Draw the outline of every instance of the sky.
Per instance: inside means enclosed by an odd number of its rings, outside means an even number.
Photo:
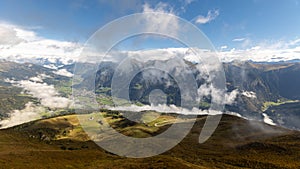
[[[169,0],[165,1],[151,0],[91,0],[87,1],[81,0],[50,0],[46,1],[32,0],[0,0],[0,55],[4,56],[15,57],[22,55],[61,55],[70,57],[80,52],[78,48],[96,31],[106,24],[120,17],[136,13],[142,13],[148,11],[168,13],[178,16],[192,23],[200,29],[210,40],[225,60],[230,60],[244,58],[248,58],[259,61],[276,61],[300,58],[300,0],[198,0]],[[158,43],[145,42],[144,46],[151,48],[162,48],[181,47],[176,43],[170,42],[162,38]],[[127,50],[135,50],[135,48],[130,48]]]

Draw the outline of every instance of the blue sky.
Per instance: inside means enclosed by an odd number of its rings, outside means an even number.
[[[102,26],[111,21],[120,17],[130,14],[143,11],[145,4],[154,9],[163,4],[163,8],[167,13],[171,13],[190,21],[203,31],[217,48],[224,50],[241,49],[246,49],[257,46],[270,45],[275,45],[278,43],[289,43],[300,38],[300,0],[181,0],[175,1],[171,0],[165,1],[152,0],[147,1],[143,0],[132,0],[128,1],[116,0],[98,0],[94,1],[74,0],[50,0],[46,1],[32,0],[0,0],[0,22],[20,26],[25,29],[31,30],[39,36],[46,38],[64,41],[78,42],[82,43]]]
[[[225,45],[234,46],[238,44],[231,41],[236,38],[250,38],[254,41],[267,40],[290,39],[296,38],[300,36],[300,6],[299,1],[295,0],[224,0],[206,0],[192,1],[189,5],[187,1],[161,1],[168,4],[175,12],[175,14],[187,20],[191,20],[200,15],[206,16],[209,10],[218,10],[219,14],[214,20],[206,24],[196,24],[213,42],[216,46]],[[19,1],[15,0],[2,0],[0,3],[0,20],[23,26],[42,27],[36,31],[42,36],[55,39],[74,40],[84,40],[88,37],[95,31],[106,23],[124,15],[142,11],[142,5],[148,3],[154,6],[160,1],[131,1],[128,5],[124,2],[118,2],[118,0],[109,1],[101,0],[96,1],[68,0],[65,1],[55,0],[46,1],[32,0],[27,1],[23,0]]]

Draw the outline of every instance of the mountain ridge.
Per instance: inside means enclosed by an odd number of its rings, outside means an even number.
[[[258,122],[249,123],[245,120],[234,116],[224,115],[217,130],[209,140],[202,145],[197,142],[201,127],[204,123],[205,118],[200,116],[193,128],[185,139],[172,149],[158,156],[142,159],[136,159],[120,157],[107,152],[100,148],[94,143],[87,140],[75,141],[79,134],[76,137],[72,131],[76,129],[77,132],[82,133],[77,129],[76,115],[68,115],[53,118],[35,121],[4,130],[0,130],[0,140],[1,158],[0,162],[2,167],[9,166],[9,167],[26,168],[34,166],[40,168],[47,166],[49,168],[83,167],[88,168],[112,168],[116,167],[129,168],[147,168],[164,167],[205,168],[217,167],[218,168],[242,168],[246,167],[253,168],[290,168],[299,167],[300,163],[293,159],[299,156],[299,144],[297,141],[300,137],[299,132],[283,129]],[[51,133],[57,133],[60,137],[50,137]],[[160,127],[162,128],[167,127],[168,125]],[[135,135],[130,136],[135,138]],[[29,163],[24,161],[31,161]]]

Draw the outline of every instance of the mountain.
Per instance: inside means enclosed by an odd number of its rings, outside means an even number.
[[[223,66],[225,73],[227,83],[227,87],[229,90],[238,89],[241,91],[251,91],[255,92],[258,100],[263,101],[269,100],[270,101],[276,101],[283,98],[287,99],[296,100],[300,98],[299,87],[300,82],[298,80],[300,69],[300,63],[295,63],[269,64],[265,64],[249,62],[232,62],[230,63],[224,63]],[[117,64],[112,62],[102,62],[99,66],[96,76],[96,88],[106,87],[110,87],[113,74]],[[140,81],[143,80],[141,73],[139,73],[134,78],[131,85],[137,85],[137,83],[144,83]],[[197,70],[193,69],[193,73],[198,74]],[[161,78],[160,80],[165,80],[163,83],[167,83],[165,79]],[[137,63],[136,69],[140,69],[140,68]],[[157,74],[164,77],[163,73]],[[149,63],[149,65],[153,65],[157,63]],[[166,86],[166,84],[162,84],[159,86]],[[200,79],[198,83],[201,84],[201,79]],[[151,82],[151,78],[147,83]],[[167,63],[161,63],[166,65]],[[176,84],[172,84],[171,86]]]
[[[284,98],[294,100],[299,99],[299,90],[298,92],[300,81],[299,83],[300,64],[299,62],[293,63],[281,63],[273,64],[246,62],[233,62],[225,65],[226,76],[227,80],[236,86],[240,86],[241,90],[248,90],[256,91],[258,97],[259,95],[259,99],[265,99],[272,100],[276,101],[276,99]]]
[[[266,112],[270,107],[291,102],[298,102],[300,95],[300,83],[299,79],[300,71],[300,63],[298,62],[276,63],[278,64],[247,62],[239,62],[236,61],[228,63],[223,63],[226,80],[226,85],[229,93],[235,90],[239,91],[234,102],[226,105],[226,111],[235,112],[246,118],[267,121],[266,119],[270,117],[272,119],[280,114],[284,120],[285,112],[277,112],[273,114]],[[141,72],[135,75],[129,85],[130,95],[130,99],[134,102],[140,102],[144,104],[149,104],[149,95],[152,90],[159,89],[163,91],[167,96],[167,104],[171,104],[180,105],[180,90],[178,85],[166,72],[160,71],[148,71],[148,74]],[[112,62],[104,62],[99,65],[99,68],[96,74],[95,86],[97,94],[111,95],[111,85],[117,64]],[[146,65],[153,65],[161,63],[163,65],[171,65],[164,61],[148,61],[143,65],[137,61],[131,63],[133,70],[129,70],[135,72]],[[204,97],[202,103],[200,103],[199,108],[203,109],[207,109],[210,102],[211,97]],[[190,69],[190,73],[197,77],[201,72],[195,69],[197,65],[193,63],[188,63]],[[290,122],[280,123],[274,119],[276,124],[291,128],[300,128],[300,126],[293,122],[294,126],[286,125]],[[183,69],[177,67],[169,71],[174,73],[176,70],[184,74]],[[205,79],[197,79],[198,86],[205,84]],[[130,78],[130,71],[127,76],[125,72],[121,77],[125,79]],[[120,83],[120,91],[124,91],[126,86]],[[300,119],[299,114],[295,113],[296,121]],[[86,78],[88,82],[91,79]],[[193,93],[188,94],[193,96]],[[294,107],[290,107],[292,110]]]
[[[187,136],[176,146],[170,150],[160,155],[148,158],[138,159],[121,157],[106,151],[96,145],[84,131],[74,112],[71,102],[72,87],[76,88],[80,85],[93,87],[89,80],[94,79],[96,75],[88,71],[81,75],[82,81],[75,81],[72,86],[72,76],[68,76],[74,69],[75,64],[62,65],[54,69],[31,63],[17,63],[4,61],[0,63],[0,120],[0,124],[4,127],[0,131],[0,165],[4,168],[125,168],[264,168],[299,168],[300,164],[297,160],[300,156],[299,141],[300,137],[299,114],[300,107],[298,90],[300,83],[297,79],[300,72],[300,63],[283,63],[273,64],[246,62],[232,62],[223,64],[226,77],[226,85],[229,93],[238,92],[232,103],[226,103],[226,112],[234,112],[242,117],[223,115],[217,129],[209,140],[202,144],[198,142],[200,132],[207,117],[203,115],[199,115],[195,124]],[[140,111],[142,124],[124,118],[134,112],[128,111],[117,111],[101,109],[104,118],[114,129],[125,135],[138,138],[151,137],[161,133],[169,128],[177,114],[165,113],[152,121],[147,120],[147,114],[155,111]],[[149,96],[153,89],[160,89],[166,93],[167,104],[174,104],[180,106],[180,95],[179,86],[175,80],[165,72],[149,70],[146,74],[142,73],[137,73],[129,84],[130,96],[136,105],[143,106],[150,103]],[[96,98],[99,103],[112,106],[111,89],[112,80],[117,66],[115,62],[102,62],[98,67],[95,80]],[[180,67],[168,70],[173,73],[178,72],[184,75],[189,74],[196,76],[202,73],[195,69],[196,64],[187,62],[188,68],[184,73]],[[205,96],[203,101],[197,106],[202,109],[208,109],[211,100],[210,96]],[[80,116],[85,116],[91,121],[91,126],[100,124],[98,120],[88,118],[91,115],[84,112]],[[137,70],[143,66],[136,60],[132,65],[133,70]],[[166,61],[150,61],[146,64],[171,64]],[[205,83],[204,77],[197,79],[198,86]],[[108,133],[102,132],[101,136],[105,139],[110,137]],[[96,65],[85,64],[85,70]],[[129,78],[127,74],[123,74],[121,79]],[[182,119],[176,123],[185,123]],[[191,93],[191,98],[196,97]]]
[[[55,57],[28,57],[20,56],[21,55],[17,56],[4,59],[0,59],[0,62],[12,62],[20,64],[27,63],[31,63],[33,64],[42,66],[46,68],[54,69],[58,69],[67,65],[75,64],[74,63],[75,61],[69,58]]]
[[[300,126],[293,121],[299,120],[299,113],[297,113],[298,107],[293,105],[298,105],[300,84],[299,80],[300,70],[300,63],[281,63],[273,64],[246,62],[243,63],[239,62],[237,63],[231,63],[224,66],[225,68],[226,76],[229,88],[237,88],[241,91],[250,91],[255,92],[255,97],[246,97],[242,95],[238,100],[235,105],[231,106],[232,110],[241,114],[249,118],[249,114],[251,111],[250,117],[257,118],[258,113],[263,119],[266,114],[277,124],[286,127],[299,130]],[[285,107],[286,110],[274,108],[278,106]],[[277,109],[277,111],[273,111],[272,109]],[[289,117],[293,115],[293,119]]]
[[[300,83],[299,79],[300,69],[300,62],[269,63],[241,62],[234,61],[229,63],[223,63],[228,92],[237,91],[237,94],[233,102],[225,105],[225,111],[238,113],[245,118],[264,121],[293,129],[300,129],[300,125],[296,123],[300,118],[297,112],[298,108],[287,103],[293,102],[297,104],[300,94]],[[26,80],[32,81],[42,79],[42,82],[33,82],[36,83],[45,83],[49,86],[53,85],[61,97],[69,98],[71,93],[72,76],[68,76],[74,69],[75,64],[68,63],[64,66],[62,61],[57,60],[55,63],[61,66],[56,70],[47,68],[42,65],[27,63],[22,64],[18,63],[4,61],[0,62],[0,82],[2,98],[1,117],[8,117],[11,111],[24,109],[27,102],[32,102],[39,105],[41,99],[26,93],[21,94],[25,86],[13,85],[7,80],[19,81]],[[181,101],[179,85],[167,72],[154,70],[145,70],[147,71],[137,73],[132,79],[129,85],[130,95],[130,99],[137,104],[150,104],[149,96],[154,89],[161,89],[166,95],[166,103],[180,106]],[[96,73],[95,86],[98,101],[107,105],[113,105],[111,98],[111,86],[113,77],[118,64],[114,62],[107,62],[99,63]],[[189,69],[185,70],[178,66],[169,70],[173,74],[179,71],[183,80],[185,75],[190,74],[196,77],[201,73],[196,68],[197,64],[186,61]],[[139,60],[135,60],[129,64],[133,72],[146,65],[170,65],[174,64],[171,60],[161,61],[152,61],[150,60],[142,64]],[[88,71],[81,75],[82,81],[74,84],[74,88],[80,85],[93,87],[89,80],[95,79],[94,73]],[[200,109],[208,109],[211,100],[211,96],[203,96],[202,102],[198,105]],[[126,84],[119,83],[119,92],[125,91]],[[204,78],[197,79],[198,86],[206,83]],[[279,105],[287,108],[274,111],[272,109]],[[195,93],[187,93],[191,96],[191,104],[196,96]],[[129,78],[129,75],[123,74],[119,77],[125,80]],[[90,67],[95,67],[90,63],[86,65],[85,71]],[[47,59],[40,62],[47,65]],[[188,88],[191,86],[186,86],[182,88]],[[293,118],[291,118],[290,112]]]
[[[300,102],[287,102],[289,103],[274,105],[267,109],[264,113],[268,115],[276,124],[279,124],[295,130],[299,130],[300,129],[299,122]]]
[[[208,168],[278,168],[282,169],[287,168],[295,168],[300,167],[300,163],[298,159],[300,155],[299,143],[300,133],[296,131],[289,130],[253,121],[249,121],[234,116],[224,115],[216,131],[208,141],[202,144],[198,143],[199,134],[206,118],[205,116],[199,116],[193,128],[184,140],[172,149],[160,155],[147,158],[128,158],[117,156],[106,151],[97,146],[83,131],[77,119],[77,115],[68,115],[35,121],[10,128],[4,130],[0,130],[0,163],[2,168],[101,168]],[[106,120],[117,130],[126,135],[133,137],[147,137],[164,131],[171,124],[165,124],[154,127],[153,123],[149,123],[148,126],[124,121],[123,117],[119,116],[117,119],[113,120],[111,114],[107,113]],[[171,119],[171,115],[165,115],[164,119]]]

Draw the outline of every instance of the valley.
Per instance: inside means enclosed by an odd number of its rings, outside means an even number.
[[[60,0],[0,0],[0,169],[300,169],[300,0],[279,1],[269,0],[215,0]]]
[[[172,80],[164,79],[153,87],[137,75],[130,86],[132,103],[130,106],[124,99],[111,97],[111,80],[113,71],[111,63],[104,63],[105,67],[100,67],[97,74],[95,86],[96,100],[100,106],[98,111],[76,110],[71,100],[72,96],[72,88],[84,83],[88,76],[74,82],[71,77],[56,74],[57,70],[46,68],[41,65],[6,62],[1,62],[0,81],[1,109],[0,113],[2,128],[0,132],[0,167],[7,168],[13,166],[17,168],[164,168],[281,168],[296,168],[300,166],[299,159],[300,155],[299,142],[300,138],[299,125],[299,104],[298,97],[291,94],[290,90],[294,90],[293,86],[282,87],[288,85],[279,77],[284,76],[296,77],[295,72],[300,72],[300,63],[277,64],[279,65],[246,62],[242,63],[224,63],[228,93],[236,91],[234,100],[225,104],[225,110],[219,125],[210,139],[204,143],[198,144],[199,135],[207,117],[207,111],[210,106],[210,97],[205,97],[198,105],[202,114],[198,115],[195,124],[183,141],[170,150],[160,155],[143,159],[121,157],[104,150],[93,141],[96,135],[103,140],[110,139],[110,134],[104,131],[103,125],[108,125],[123,135],[136,138],[146,138],[155,136],[167,130],[172,124],[189,122],[188,108],[180,113],[179,105],[180,99],[176,92],[178,89]],[[149,105],[149,91],[156,88],[166,92],[167,105],[162,107]],[[75,69],[72,64],[58,68],[71,72]],[[138,122],[124,118],[134,116],[138,114]],[[92,129],[94,132],[84,132],[86,128]],[[167,112],[157,112],[163,107]],[[183,119],[175,119],[179,116],[185,114]],[[44,91],[49,91],[46,95],[42,95]],[[123,105],[115,108],[115,104]],[[298,82],[292,84],[297,87]],[[131,112],[130,108],[138,112]]]

